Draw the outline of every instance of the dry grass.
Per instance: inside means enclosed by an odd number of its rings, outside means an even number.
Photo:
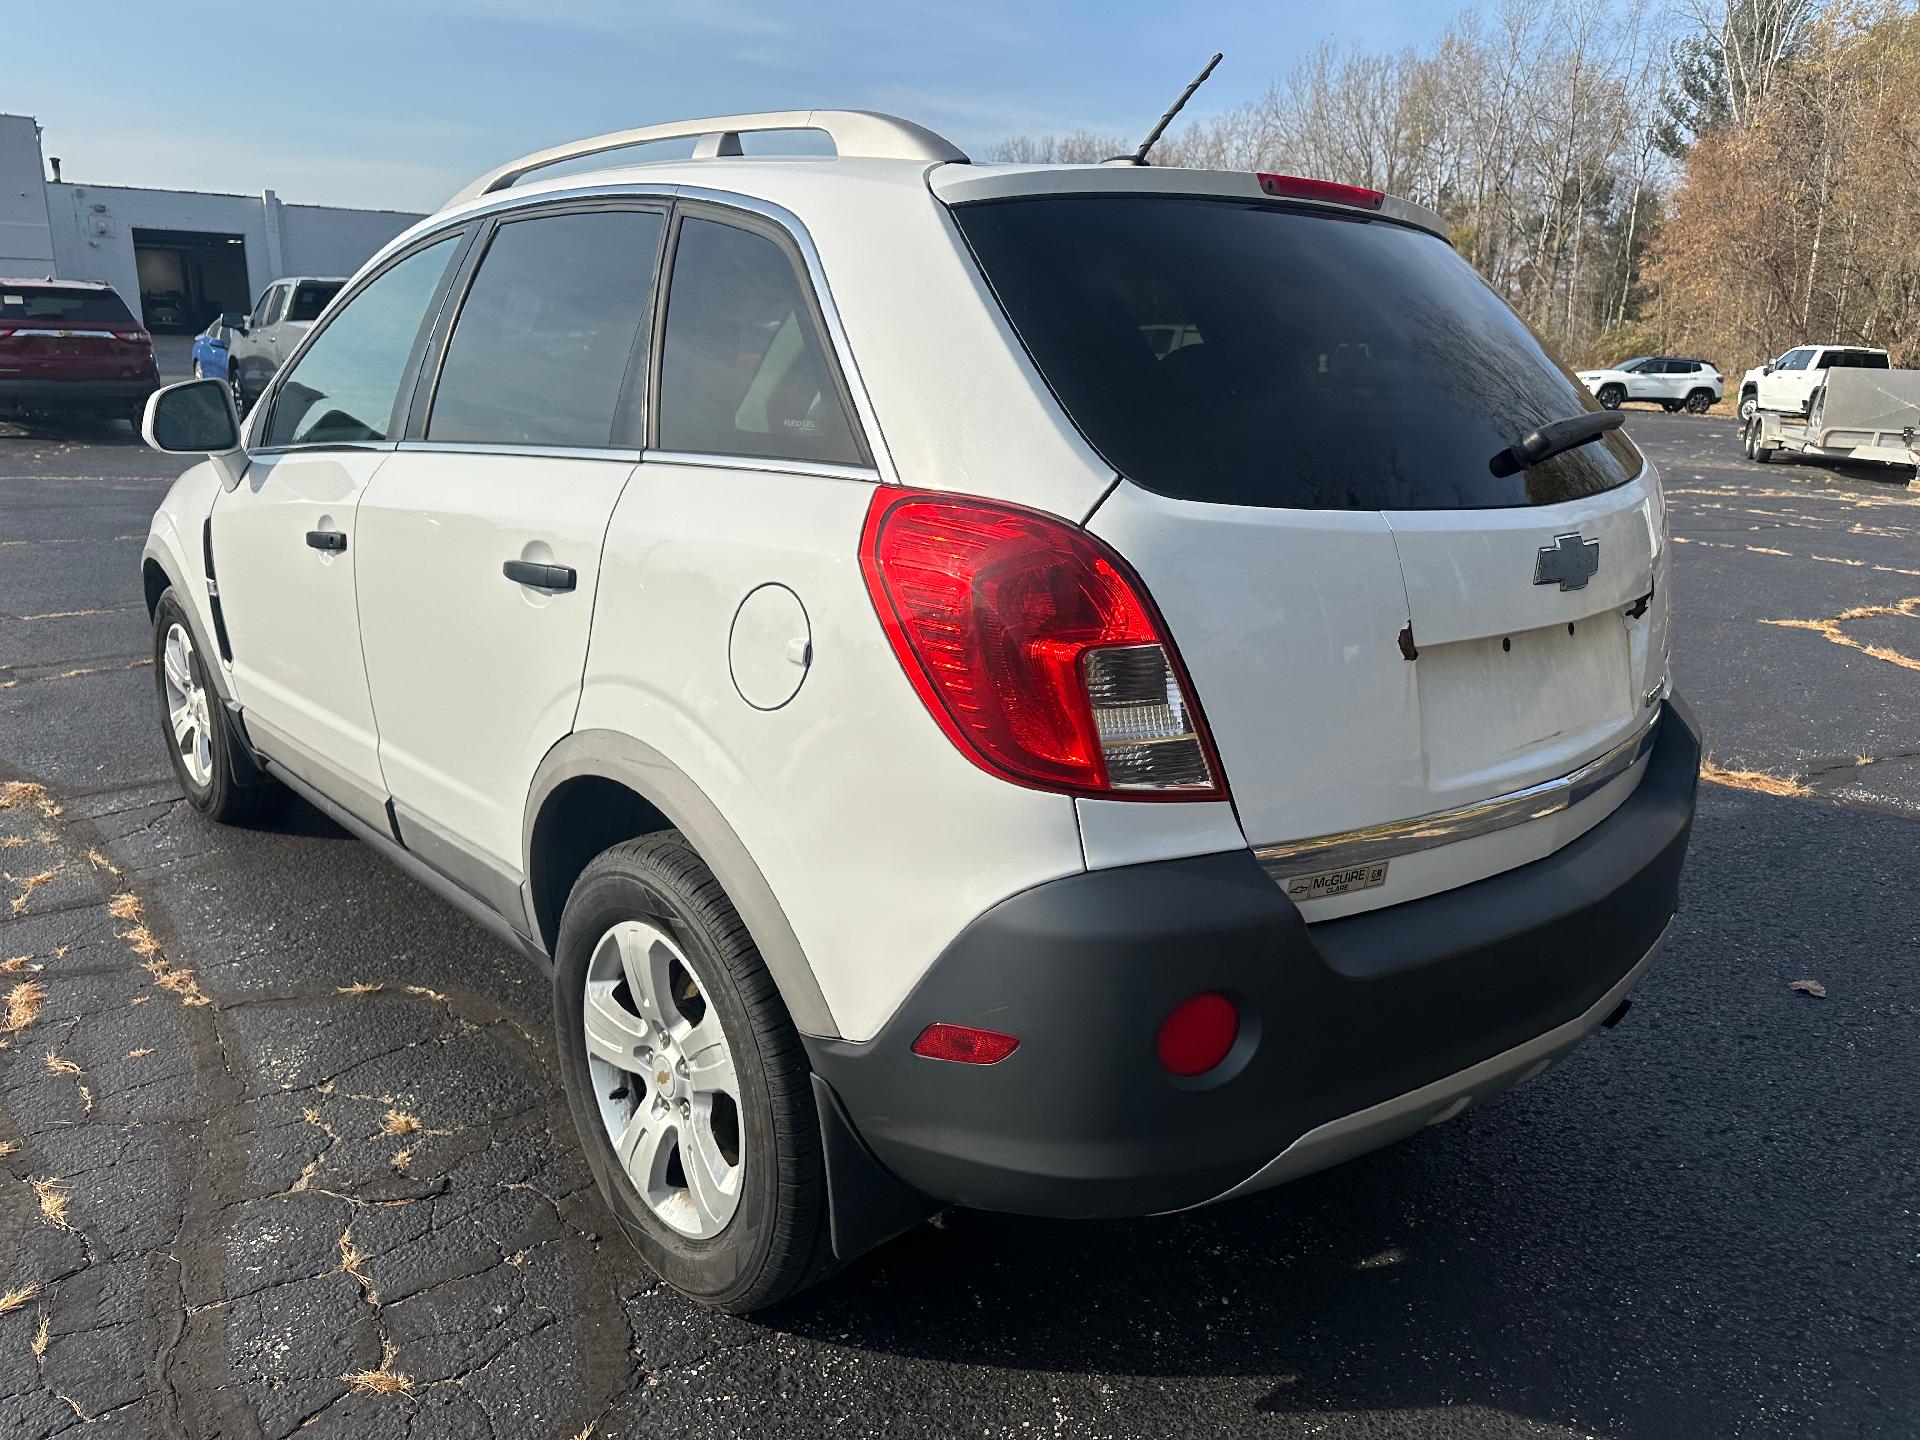
[[[33,875],[17,877],[10,873],[2,872],[6,881],[20,887],[19,894],[11,901],[11,913],[17,916],[25,910],[29,898],[34,891],[52,880],[57,873],[57,869],[49,869]]]
[[[66,1218],[73,1194],[59,1177],[44,1177],[30,1182],[43,1218],[62,1229],[73,1229]]]
[[[82,1068],[78,1063],[59,1055],[50,1049],[45,1056],[45,1064],[48,1071],[57,1076],[76,1076],[82,1074]]]
[[[37,808],[44,818],[53,819],[62,813],[61,807],[54,803],[43,785],[34,782],[10,781],[0,786],[0,810],[30,807]]]
[[[443,1003],[447,1001],[448,997],[442,993],[421,985],[409,985],[404,988],[407,994]]]
[[[1870,605],[1853,607],[1830,619],[1798,619],[1762,620],[1766,625],[1812,631],[1833,643],[1857,650],[1871,658],[1906,669],[1920,671],[1920,659],[1881,645],[1869,644],[1845,633],[1843,627],[1847,622],[1872,618],[1900,618],[1920,619],[1920,596],[1913,596],[1891,605]]]
[[[1718,785],[1786,798],[1807,796],[1812,793],[1809,787],[1797,777],[1774,775],[1766,772],[1746,769],[1729,769],[1721,767],[1709,757],[1703,760],[1700,774],[1702,779]]]
[[[141,919],[142,907],[138,896],[131,892],[125,892],[114,897],[107,907],[109,914],[113,919],[134,923]]]
[[[351,996],[362,996],[380,991],[383,987],[380,983],[370,982],[355,982],[348,985],[336,987],[336,993]]]
[[[126,1058],[131,1059],[143,1058],[155,1052],[151,1047],[143,1047],[134,1049],[129,1051]]]
[[[397,1137],[421,1132],[422,1126],[418,1118],[412,1114],[393,1108],[388,1108],[382,1127],[377,1133],[382,1137]]]
[[[27,843],[22,836],[11,836],[0,837],[0,849],[9,849],[22,847]]]
[[[45,990],[38,982],[29,980],[15,984],[7,993],[5,1004],[5,1022],[0,1024],[0,1032],[16,1034],[27,1028],[37,1016],[47,997]]]
[[[24,1307],[42,1294],[40,1285],[33,1284],[23,1287],[10,1289],[0,1294],[0,1317]]]
[[[342,1375],[341,1379],[352,1389],[366,1393],[381,1395],[413,1395],[414,1383],[410,1377],[391,1368],[398,1351],[390,1342],[382,1341],[383,1354],[380,1366],[377,1370],[354,1372]]]
[[[30,1345],[30,1351],[36,1360],[41,1359],[45,1354],[50,1342],[50,1319],[43,1311]]]
[[[154,984],[159,988],[173,994],[188,1006],[210,1006],[214,1002],[199,988],[194,970],[184,968],[176,968],[165,959],[156,957],[147,961],[144,967],[153,978]]]
[[[0,1141],[0,1158],[13,1154],[19,1147],[18,1143],[13,1141]]]
[[[88,853],[89,861],[107,874],[116,876],[121,873],[118,867],[106,857],[97,849],[90,849]]]
[[[369,1305],[379,1305],[378,1295],[362,1267],[369,1256],[355,1245],[352,1238],[352,1228],[350,1225],[339,1238],[338,1244],[341,1257],[341,1272],[355,1281]]]
[[[414,1147],[407,1147],[395,1153],[390,1160],[390,1166],[397,1172],[405,1172],[414,1158]]]
[[[27,968],[32,957],[25,955],[21,955],[8,958],[0,962],[0,974],[6,974],[17,973]]]

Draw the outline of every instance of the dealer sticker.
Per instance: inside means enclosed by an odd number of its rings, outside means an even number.
[[[1380,862],[1289,877],[1286,881],[1286,894],[1295,902],[1323,899],[1378,887],[1386,882],[1390,861]]]

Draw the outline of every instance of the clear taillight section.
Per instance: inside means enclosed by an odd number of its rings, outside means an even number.
[[[862,566],[874,604],[903,668],[936,722],[963,753],[992,773],[1038,788],[1113,798],[1221,799],[1226,787],[1176,654],[1142,587],[1119,558],[1086,533],[1051,516],[975,499],[881,487],[870,506],[862,541]]]

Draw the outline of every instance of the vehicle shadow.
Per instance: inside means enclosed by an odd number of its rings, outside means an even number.
[[[1912,820],[1842,806],[1708,790],[1674,939],[1639,989],[1633,1014],[1547,1075],[1402,1145],[1240,1203],[1156,1220],[1064,1223],[970,1214],[906,1235],[772,1321],[799,1336],[949,1365],[1089,1375],[1140,1399],[1141,1433],[1169,1433],[1149,1413],[1204,1403],[1227,1434],[1274,1417],[1468,1408],[1470,1412],[1620,1437],[1745,1433],[1905,1433],[1920,1401],[1910,1264],[1915,1169],[1886,1151],[1920,1071],[1920,1048],[1887,937],[1920,932],[1920,901],[1895,878],[1918,835]],[[1801,975],[1820,976],[1843,1003],[1805,998],[1789,987]],[[1871,908],[1836,898],[1864,892],[1891,897]],[[1804,883],[1786,893],[1777,878],[1798,870]],[[1182,1380],[1210,1381],[1176,1404]]]
[[[88,446],[97,446],[126,449],[143,447],[144,443],[137,429],[123,420],[104,417],[79,416],[43,417],[0,417],[0,443],[11,441],[51,441]]]

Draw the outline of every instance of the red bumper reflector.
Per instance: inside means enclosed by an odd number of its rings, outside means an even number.
[[[975,1065],[993,1065],[1013,1053],[1020,1043],[1014,1036],[977,1028],[936,1022],[926,1027],[911,1046],[913,1052],[924,1057]]]
[[[1156,1042],[1157,1055],[1164,1068],[1177,1076],[1190,1077],[1209,1072],[1225,1059],[1237,1039],[1239,1024],[1237,1009],[1229,999],[1217,993],[1203,993],[1189,997],[1174,1008],[1163,1021]]]
[[[1277,197],[1310,200],[1374,210],[1381,209],[1385,197],[1383,192],[1359,186],[1310,178],[1257,172],[1256,177],[1265,193]]]

